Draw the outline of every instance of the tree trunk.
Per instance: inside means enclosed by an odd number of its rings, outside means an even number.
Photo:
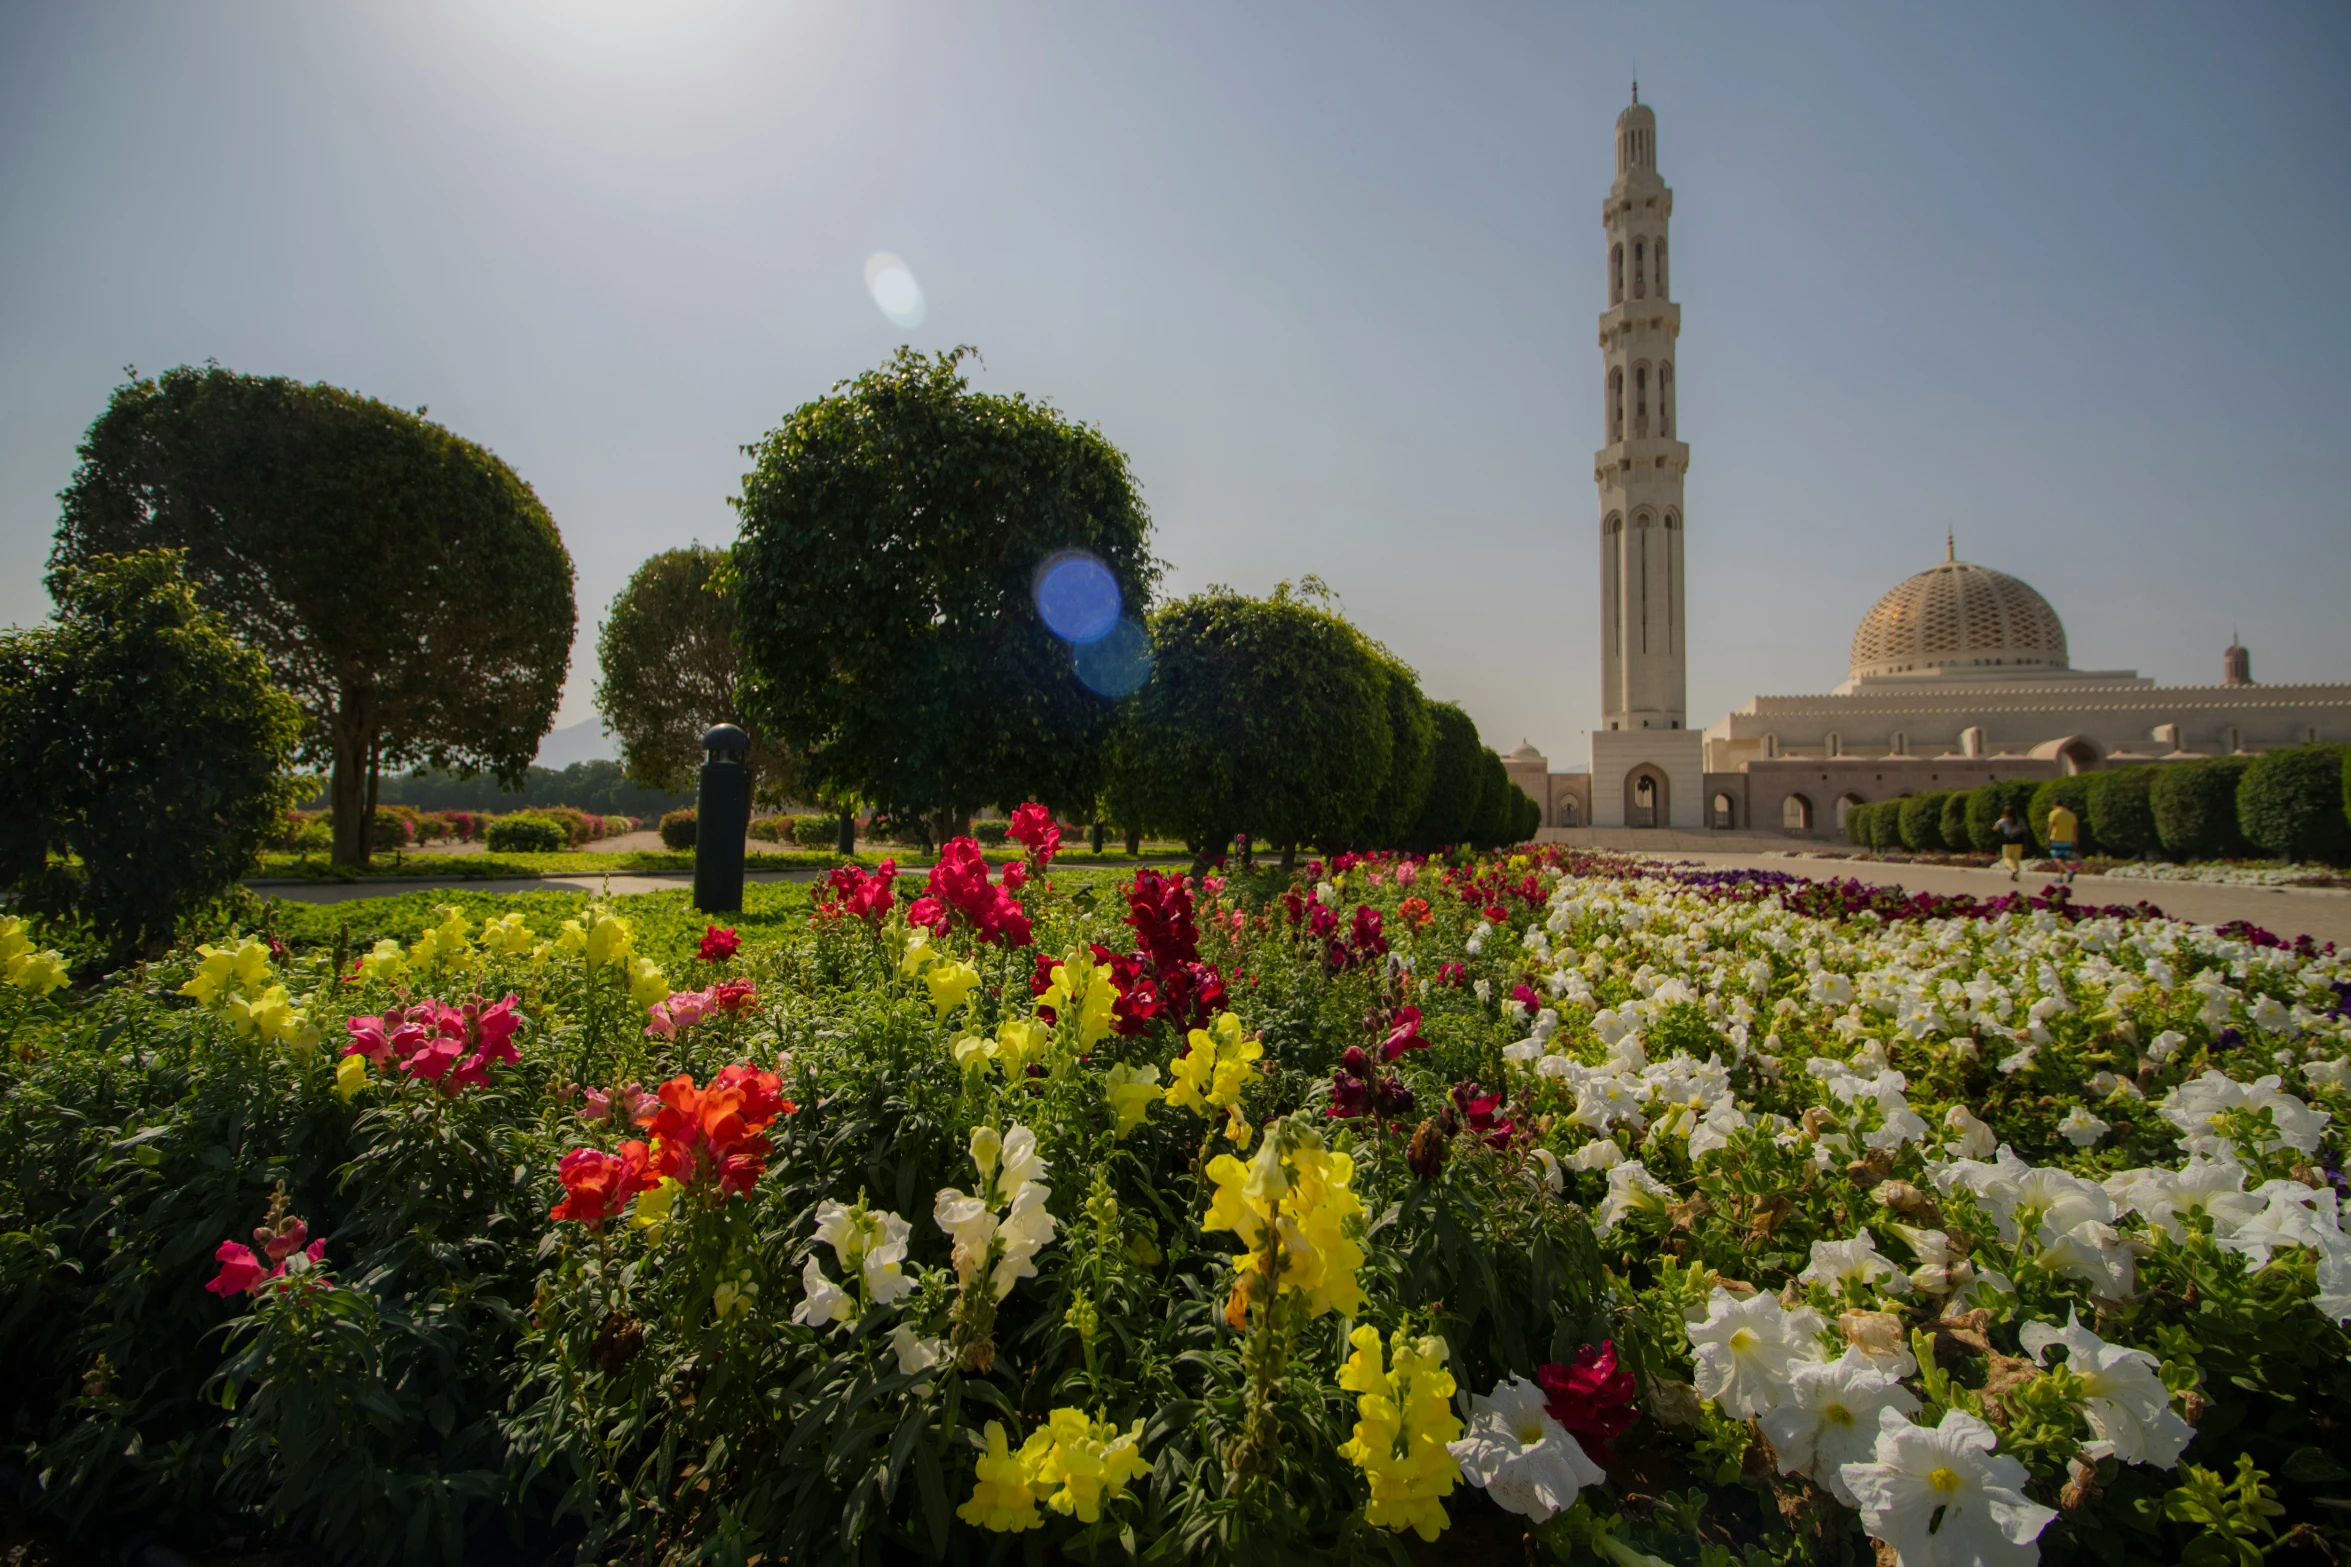
[[[1125,843],[1126,851],[1130,857],[1139,857],[1142,840],[1142,830],[1137,826],[1129,826],[1125,830]]]
[[[1280,870],[1286,877],[1294,871],[1296,866],[1297,848],[1295,844],[1285,844],[1282,849]]]
[[[844,856],[852,855],[855,851],[855,832],[856,822],[854,810],[844,802],[839,814],[839,826],[836,846],[837,852]]]
[[[369,693],[346,686],[330,723],[333,746],[330,804],[333,815],[332,861],[335,865],[357,868],[366,866],[372,825],[373,799],[369,785],[374,745],[372,700]]]

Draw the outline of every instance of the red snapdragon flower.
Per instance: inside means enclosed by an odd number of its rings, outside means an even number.
[[[1500,1114],[1505,1096],[1500,1092],[1486,1092],[1474,1080],[1456,1084],[1451,1093],[1452,1103],[1471,1132],[1492,1147],[1504,1148],[1516,1137],[1517,1129],[1513,1121]]]
[[[1497,902],[1485,906],[1482,911],[1486,920],[1498,926],[1507,923],[1509,916],[1507,908]]]
[[[1395,1073],[1381,1070],[1361,1047],[1350,1046],[1343,1054],[1332,1084],[1332,1103],[1325,1113],[1331,1118],[1352,1119],[1368,1113],[1383,1119],[1397,1119],[1409,1116],[1415,1107],[1415,1096]]]
[[[633,1195],[653,1188],[661,1177],[651,1169],[647,1144],[632,1139],[622,1144],[616,1154],[589,1147],[575,1147],[562,1158],[558,1173],[567,1194],[551,1211],[551,1218],[582,1223],[593,1232],[619,1213]]]
[[[975,840],[960,836],[950,841],[930,870],[925,894],[909,909],[909,921],[943,935],[957,917],[972,927],[981,939],[1011,948],[1030,944],[1032,923],[1012,894],[1026,879],[1025,865],[1007,866],[1002,886],[990,884],[987,865]]]
[[[740,1017],[758,1009],[758,999],[754,983],[747,979],[736,979],[721,982],[710,988],[711,1003],[716,1010],[731,1017]]]
[[[1415,927],[1427,927],[1433,918],[1428,900],[1417,896],[1408,896],[1399,904],[1398,913]]]
[[[225,1299],[240,1293],[257,1294],[265,1283],[285,1277],[288,1270],[288,1260],[298,1252],[305,1262],[305,1271],[322,1263],[326,1242],[323,1238],[278,1255],[274,1267],[264,1270],[261,1259],[249,1248],[236,1242],[224,1240],[213,1255],[221,1265],[220,1272],[204,1286],[206,1290]]]
[[[639,1115],[638,1124],[652,1131],[651,1169],[690,1187],[714,1185],[723,1196],[739,1196],[747,1192],[762,1173],[771,1145],[761,1133],[778,1115],[796,1113],[797,1106],[782,1096],[778,1075],[745,1065],[732,1065],[719,1071],[705,1088],[696,1089],[690,1076],[682,1073],[658,1087],[659,1108]]]
[[[1449,987],[1458,987],[1467,982],[1467,973],[1465,965],[1457,961],[1446,961],[1441,964],[1433,981],[1437,985]]]
[[[724,962],[734,957],[741,947],[741,940],[736,930],[709,925],[697,949],[697,957],[702,961],[712,963]]]
[[[1052,820],[1049,812],[1040,804],[1029,802],[1020,806],[1011,817],[1006,836],[1024,846],[1035,869],[1040,872],[1048,868],[1061,843],[1061,830]]]
[[[877,927],[896,901],[894,888],[897,870],[894,859],[885,859],[870,874],[849,866],[838,866],[830,871],[818,891],[819,904],[815,917],[828,922],[845,917],[855,918]]]
[[[1535,1380],[1548,1396],[1547,1412],[1576,1439],[1593,1461],[1610,1466],[1617,1460],[1610,1444],[1631,1426],[1639,1416],[1631,1406],[1636,1388],[1632,1372],[1618,1363],[1612,1340],[1605,1340],[1598,1346],[1584,1345],[1571,1365],[1548,1364],[1538,1368]]]
[[[1429,1048],[1429,1043],[1419,1032],[1422,1015],[1419,1008],[1411,1006],[1397,1008],[1389,1034],[1382,1045],[1383,1057],[1393,1063],[1408,1051]]]

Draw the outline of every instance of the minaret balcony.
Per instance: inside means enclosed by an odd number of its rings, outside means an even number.
[[[1678,337],[1681,322],[1679,304],[1668,299],[1650,298],[1646,299],[1629,299],[1602,312],[1598,324],[1599,345],[1605,350],[1615,338],[1647,332],[1671,338]]]
[[[1678,477],[1688,470],[1689,444],[1676,439],[1653,437],[1636,437],[1602,447],[1594,455],[1596,483],[1625,482],[1663,476]]]

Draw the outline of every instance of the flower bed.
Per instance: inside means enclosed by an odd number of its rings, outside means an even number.
[[[1958,899],[1549,850],[1461,863],[1346,857],[1289,879],[1070,871],[1043,830],[1001,870],[962,840],[917,884],[842,865],[814,890],[762,887],[730,929],[705,928],[673,893],[606,906],[554,894],[310,910],[76,994],[22,929],[8,932],[0,1196],[14,1424],[45,1515],[97,1542],[136,1519],[182,1545],[268,1533],[379,1561],[417,1554],[971,1559],[1015,1533],[1080,1559],[1359,1558],[1404,1535],[1472,1560],[1869,1561],[1873,1535],[1904,1561],[2250,1561],[2285,1539],[2322,1558],[2345,1548],[2339,1414],[2351,1392],[2351,1250],[2338,1221],[2351,974],[2331,950],[2060,901]]]

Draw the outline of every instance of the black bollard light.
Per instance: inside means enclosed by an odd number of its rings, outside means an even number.
[[[694,908],[706,913],[732,913],[742,909],[745,844],[751,809],[747,734],[734,724],[719,724],[702,737],[707,759],[699,770],[694,873]]]

